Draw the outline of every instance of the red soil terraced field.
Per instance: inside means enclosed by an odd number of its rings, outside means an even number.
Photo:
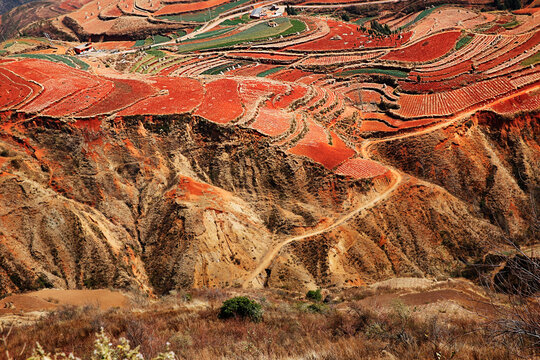
[[[301,64],[307,66],[325,66],[344,63],[348,63],[360,61],[365,60],[372,59],[384,54],[384,51],[375,51],[367,53],[360,55],[344,55],[322,56],[316,56],[310,57],[302,61]]]
[[[8,109],[20,104],[34,92],[32,86],[33,84],[6,70],[0,68],[0,109]]]
[[[294,82],[303,77],[306,76],[310,75],[312,73],[307,72],[297,69],[286,69],[270,75],[267,77],[276,80],[283,81]]]
[[[118,114],[122,116],[148,114],[158,115],[169,114],[176,114],[189,112],[195,109],[202,101],[204,94],[204,89],[200,82],[194,79],[184,78],[167,78],[161,77],[152,79],[157,82],[154,86],[166,94],[151,97],[141,101],[125,109]]]
[[[264,108],[260,110],[255,122],[250,126],[254,129],[266,135],[275,137],[284,133],[290,128],[291,124],[291,119],[292,115],[284,112]]]
[[[272,60],[286,62],[291,62],[297,60],[299,56],[279,54],[269,53],[247,52],[231,52],[226,55],[232,57],[238,58],[257,59]]]
[[[509,114],[528,111],[534,111],[540,109],[540,89],[532,92],[523,94],[507,99],[496,104],[491,107],[494,111],[503,114]]]
[[[390,171],[389,169],[378,163],[374,161],[366,159],[360,159],[356,158],[347,160],[336,168],[335,171],[338,174],[352,177],[356,179],[360,179],[371,178],[383,175]]]
[[[381,58],[387,60],[410,62],[424,62],[436,59],[447,53],[455,47],[455,43],[461,35],[461,31],[451,31],[434,35],[426,39],[420,41],[410,46],[398,50],[394,50]]]
[[[52,116],[63,116],[81,111],[91,106],[107,96],[114,88],[114,82],[105,80],[100,82],[97,86],[91,88],[83,89],[63,99],[59,102],[51,106],[42,112],[42,114]]]
[[[381,38],[376,37],[360,31],[358,25],[332,20],[326,20],[331,31],[325,36],[315,40],[286,48],[286,50],[303,51],[326,51],[365,48],[394,47],[400,46],[407,42],[412,33],[396,34]]]
[[[293,154],[300,155],[308,157],[329,169],[332,169],[355,154],[355,151],[347,146],[335,133],[330,132],[332,140],[332,145],[328,144],[328,139],[323,127],[311,120],[309,120],[308,125],[309,130],[305,136],[293,147],[287,151]]]
[[[206,91],[203,101],[195,113],[195,114],[203,117],[211,121],[223,124],[227,123],[239,117],[244,112],[238,91],[238,85],[236,81],[228,79],[219,79],[205,85]]]
[[[27,59],[3,64],[2,67],[14,72],[25,79],[34,81],[40,84],[44,87],[43,91],[29,103],[18,109],[27,112],[38,112],[74,93],[85,89],[94,87],[99,84],[98,79],[83,71],[74,69],[66,65],[40,60]]]
[[[477,83],[455,90],[440,93],[419,95],[413,95],[405,94],[401,95],[398,102],[401,107],[396,113],[404,117],[443,116],[451,115],[485,101],[492,100],[515,89],[511,81],[505,78],[498,78],[490,80],[484,81]]]
[[[285,95],[280,95],[278,98],[274,99],[270,102],[268,102],[266,106],[269,108],[281,109],[285,109],[291,105],[296,101],[303,98],[307,93],[309,89],[305,86],[296,85],[291,87],[292,88],[289,94]]]
[[[154,13],[156,16],[165,15],[171,15],[197,11],[209,9],[230,2],[227,0],[206,0],[208,1],[203,1],[188,3],[184,3],[168,4],[163,7]]]
[[[128,79],[108,79],[114,83],[114,89],[109,93],[107,97],[88,108],[77,114],[79,116],[94,116],[102,114],[106,114],[120,110],[151,96],[157,95],[157,89],[145,82]]]

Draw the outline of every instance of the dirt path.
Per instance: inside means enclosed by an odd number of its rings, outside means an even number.
[[[274,246],[264,255],[256,269],[252,271],[244,281],[242,285],[243,288],[247,288],[260,273],[271,264],[274,259],[283,247],[293,242],[298,241],[328,232],[340,226],[356,216],[361,212],[372,207],[391,196],[391,195],[398,187],[402,180],[402,175],[397,171],[393,169],[390,169],[393,175],[392,183],[390,185],[385,191],[366,203],[358,207],[326,228],[314,231],[301,235],[288,238],[280,242]]]

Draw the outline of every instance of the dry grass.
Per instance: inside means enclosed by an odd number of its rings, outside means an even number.
[[[145,357],[152,356],[165,349],[167,341],[180,359],[282,359],[286,358],[319,359],[383,359],[383,350],[399,359],[511,359],[521,350],[519,343],[508,340],[504,343],[493,340],[482,328],[482,321],[479,317],[439,318],[409,307],[398,301],[385,308],[367,309],[359,299],[374,295],[371,291],[351,290],[344,294],[331,294],[346,300],[320,305],[321,312],[310,311],[308,302],[299,299],[299,294],[277,291],[244,293],[262,304],[264,309],[264,320],[260,324],[236,320],[221,321],[217,319],[218,310],[223,300],[242,293],[238,291],[210,290],[200,290],[190,293],[176,293],[149,304],[139,299],[132,309],[114,309],[105,311],[92,307],[79,308],[67,307],[51,313],[33,325],[11,329],[6,345],[0,344],[0,353],[4,354],[6,349],[22,358],[30,354],[32,346],[37,340],[48,351],[73,352],[86,359],[91,352],[95,334],[102,326],[112,339],[127,338],[132,345],[139,346]]]

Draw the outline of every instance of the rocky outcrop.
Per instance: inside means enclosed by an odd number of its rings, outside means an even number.
[[[4,113],[0,149],[0,294],[52,286],[62,288],[123,287],[163,293],[178,287],[238,286],[277,240],[327,226],[388,185],[388,179],[353,181],[332,173],[304,158],[285,153],[255,131],[223,126],[190,116],[94,118],[74,121],[42,118],[28,120]],[[538,127],[530,116],[505,121],[483,113],[464,123],[430,134],[379,144],[374,148],[377,158],[406,172],[397,189],[387,198],[335,229],[286,246],[263,274],[261,285],[294,288],[358,285],[396,276],[447,277],[466,262],[483,254],[494,243],[502,243],[507,236],[525,241],[532,222],[530,196],[538,183]]]

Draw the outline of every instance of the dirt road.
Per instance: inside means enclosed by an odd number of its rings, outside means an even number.
[[[328,232],[342,225],[363,211],[372,207],[391,196],[391,195],[398,187],[402,180],[402,176],[397,170],[390,169],[393,175],[391,184],[384,192],[378,195],[366,203],[361,205],[329,226],[325,228],[307,233],[302,235],[286,238],[274,246],[264,255],[256,269],[252,271],[244,281],[242,285],[243,288],[247,288],[260,273],[271,264],[282,248],[290,243],[302,240]]]

